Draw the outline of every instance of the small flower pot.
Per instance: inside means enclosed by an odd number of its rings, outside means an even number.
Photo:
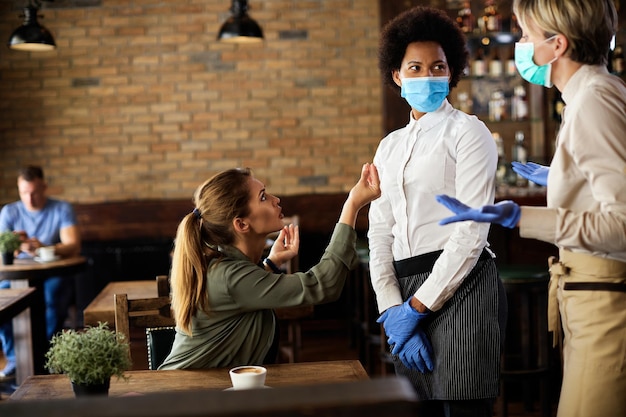
[[[99,395],[108,396],[109,389],[110,385],[110,379],[100,384],[88,384],[90,385],[77,384],[72,381],[72,386],[74,393],[76,397],[88,396]]]
[[[2,255],[2,261],[3,265],[12,265],[14,262],[14,253],[12,252],[3,252]]]

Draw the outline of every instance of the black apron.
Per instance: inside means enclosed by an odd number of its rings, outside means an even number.
[[[494,261],[484,250],[478,262],[451,298],[437,311],[432,313],[420,324],[432,345],[434,354],[434,372],[423,374],[405,367],[398,356],[394,355],[393,360],[397,375],[405,376],[412,382],[420,400],[460,400],[496,398],[499,392],[500,359],[504,338],[504,330],[506,323],[507,306],[506,295]],[[441,251],[438,251],[394,263],[397,273],[403,299],[407,299],[414,294],[429,276],[433,266]]]

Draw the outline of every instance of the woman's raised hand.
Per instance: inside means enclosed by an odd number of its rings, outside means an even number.
[[[285,226],[281,229],[277,238],[272,246],[268,257],[277,264],[285,263],[295,257],[299,251],[299,244],[300,240],[299,235],[299,226],[291,224]]]
[[[350,192],[348,200],[352,200],[357,207],[359,209],[381,196],[380,182],[377,169],[375,165],[371,163],[365,163],[362,168],[360,179]]]
[[[360,178],[356,185],[352,188],[344,205],[338,222],[355,227],[357,215],[360,209],[372,201],[380,197],[381,193],[380,182],[377,169],[374,164],[368,163],[363,165]]]

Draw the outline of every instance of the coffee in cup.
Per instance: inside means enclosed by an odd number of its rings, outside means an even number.
[[[241,390],[259,388],[263,388],[264,386],[267,372],[266,368],[261,366],[246,365],[233,368],[229,371],[232,384],[235,390]]]
[[[36,250],[36,253],[40,260],[45,261],[51,261],[55,259],[55,247],[53,246],[48,246],[44,247],[41,247]]]

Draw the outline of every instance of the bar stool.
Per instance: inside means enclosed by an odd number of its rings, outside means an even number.
[[[546,267],[527,265],[507,265],[498,267],[500,275],[506,291],[508,302],[508,314],[504,352],[501,361],[501,382],[500,415],[504,417],[508,415],[507,407],[511,385],[521,384],[524,407],[528,412],[532,410],[538,382],[542,416],[547,417],[551,416],[550,373],[550,341],[547,326],[547,306],[549,275]]]

